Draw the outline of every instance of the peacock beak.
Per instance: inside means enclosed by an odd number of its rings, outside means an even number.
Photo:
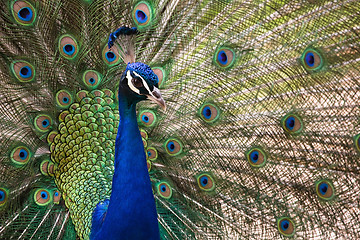
[[[155,87],[154,87],[153,91],[149,94],[151,95],[147,95],[147,98],[152,101],[156,103],[164,110],[166,110],[166,106],[165,102],[162,97],[159,89]]]

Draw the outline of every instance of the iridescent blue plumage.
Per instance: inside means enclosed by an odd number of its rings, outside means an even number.
[[[155,86],[159,86],[158,85],[159,80],[158,77],[149,66],[145,64],[140,62],[135,62],[137,63],[132,63],[128,64],[126,70],[124,71],[129,70],[134,71],[140,75],[142,77],[149,83],[149,87]]]
[[[25,7],[19,10],[21,11],[18,12],[18,16],[21,20],[26,21],[32,20],[31,19],[33,15],[32,11],[29,7]]]
[[[135,35],[139,32],[138,31],[136,27],[129,28],[124,26],[119,28],[116,31],[111,33],[109,37],[108,43],[108,47],[109,49],[114,45],[114,41],[121,35]]]
[[[135,71],[141,76],[143,76],[148,85],[153,87],[154,81],[152,71],[147,65],[140,63],[136,63],[128,66],[120,83],[119,92],[119,104],[120,122],[116,139],[115,154],[115,172],[113,178],[113,184],[111,197],[106,216],[101,227],[96,234],[97,229],[92,228],[92,239],[115,239],[122,235],[121,239],[159,239],[159,233],[156,210],[152,189],[147,167],[143,144],[136,120],[136,103],[144,98],[140,95],[135,95],[129,90],[127,83],[132,79],[127,79],[125,74],[129,71]],[[94,227],[100,224],[95,222]],[[94,211],[97,215],[98,208]],[[122,222],[122,224],[117,223]]]
[[[119,108],[120,120],[115,145],[115,170],[112,183],[112,191],[108,206],[104,206],[104,203],[99,203],[93,213],[93,221],[91,233],[91,239],[115,239],[121,236],[121,239],[160,239],[159,232],[156,209],[144,149],[143,142],[138,128],[136,114],[136,105],[139,101],[154,97],[153,93],[157,91],[158,82],[158,78],[148,65],[137,62],[128,64],[120,80],[118,97],[119,101]]]

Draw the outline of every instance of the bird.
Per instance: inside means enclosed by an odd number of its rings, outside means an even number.
[[[0,14],[0,175],[0,239],[360,239],[360,25],[360,2],[355,0],[124,0],[66,0],[62,1],[6,0],[1,3]]]

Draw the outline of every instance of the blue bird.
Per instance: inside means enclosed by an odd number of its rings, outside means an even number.
[[[360,80],[360,1],[312,0],[71,0],[4,0],[0,7],[0,239],[136,239],[360,239],[360,123]]]
[[[93,221],[91,233],[93,239],[160,239],[159,233],[155,203],[152,190],[142,139],[138,127],[136,112],[136,104],[143,100],[149,99],[157,103],[165,110],[165,103],[158,88],[158,76],[145,64],[137,62],[127,64],[125,71],[120,80],[118,97],[119,101],[119,108],[120,120],[115,145],[115,168],[112,183],[112,193],[105,209],[102,203],[99,203],[93,214],[102,216],[104,217],[93,217]]]

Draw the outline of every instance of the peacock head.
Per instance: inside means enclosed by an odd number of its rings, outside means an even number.
[[[128,63],[126,69],[121,78],[119,87],[120,93],[125,95],[129,103],[136,103],[148,99],[156,103],[164,110],[166,109],[165,103],[158,88],[158,83],[159,81],[157,76],[149,66],[143,63],[137,62],[133,63]]]

